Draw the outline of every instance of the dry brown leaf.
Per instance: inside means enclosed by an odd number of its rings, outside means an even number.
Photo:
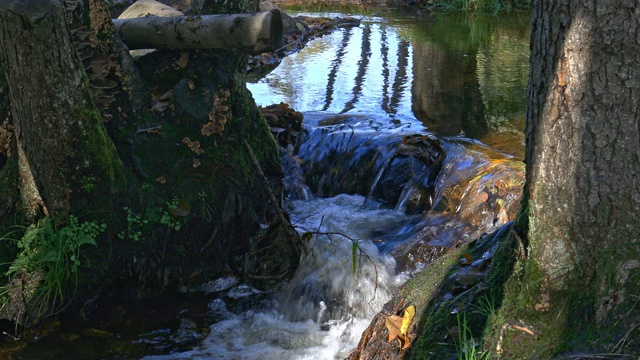
[[[472,255],[469,253],[463,253],[462,255],[461,264],[464,265],[468,265],[472,264],[474,260]]]
[[[402,342],[401,337],[402,339],[403,335],[400,330],[400,326],[402,325],[403,318],[396,315],[390,316],[385,316],[385,325],[388,331],[388,342],[390,342],[397,338]]]
[[[385,325],[388,331],[388,342],[398,339],[402,350],[407,349],[411,344],[411,340],[408,336],[408,331],[416,312],[415,306],[411,305],[405,309],[402,317],[397,315],[385,316]]]

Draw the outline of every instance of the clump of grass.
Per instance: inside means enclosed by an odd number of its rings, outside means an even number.
[[[482,352],[479,345],[474,337],[471,329],[467,320],[466,313],[456,313],[457,321],[457,338],[455,342],[456,353],[459,360],[482,360],[491,359],[491,353],[487,351]]]

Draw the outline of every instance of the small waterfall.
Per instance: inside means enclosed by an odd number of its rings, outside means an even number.
[[[231,300],[226,297],[217,299],[210,304],[211,310],[221,321],[211,326],[211,332],[199,347],[190,351],[163,356],[152,356],[145,359],[295,359],[332,359],[345,358],[353,349],[370,320],[391,297],[397,286],[404,282],[406,278],[395,276],[395,262],[393,258],[380,252],[372,238],[365,237],[369,230],[382,223],[397,223],[407,216],[394,210],[367,209],[363,207],[365,197],[358,195],[343,195],[331,198],[293,201],[290,214],[294,223],[300,232],[316,232],[310,242],[312,250],[303,260],[294,278],[273,298],[266,298],[252,305],[249,310],[234,312],[228,310]],[[355,273],[352,268],[352,243],[357,239],[358,249]]]
[[[299,321],[318,318],[321,313],[320,322],[325,322],[332,319],[345,319],[354,315],[368,317],[374,315],[389,298],[395,287],[395,261],[391,256],[381,254],[372,239],[368,237],[370,230],[384,221],[396,221],[406,215],[390,210],[368,210],[363,208],[364,197],[355,195],[339,195],[333,198],[319,199],[308,202],[295,202],[292,217],[300,220],[296,225],[299,230],[315,233],[310,243],[311,253],[307,255],[294,277],[285,288],[280,299],[282,311],[293,320]],[[354,241],[357,245],[356,258],[353,258]],[[354,272],[353,265],[354,259],[356,267]]]
[[[376,176],[372,184],[368,194],[372,194],[376,190],[376,186],[377,186],[384,173],[387,169],[392,160],[392,158],[388,158],[384,163],[380,170],[378,171]]]

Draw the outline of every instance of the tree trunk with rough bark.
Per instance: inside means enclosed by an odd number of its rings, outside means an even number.
[[[525,285],[519,293],[506,298],[508,309],[528,318],[541,334],[538,341],[526,336],[527,343],[541,353],[552,355],[562,347],[579,348],[567,334],[582,338],[597,350],[606,350],[606,345],[616,344],[624,336],[638,338],[640,329],[633,327],[640,319],[633,297],[640,289],[640,242],[640,115],[638,111],[640,96],[640,5],[638,1],[607,2],[565,0],[533,2],[531,42],[531,67],[526,125],[527,148],[526,152],[527,174],[524,211],[527,226],[528,256],[523,273],[518,273]],[[527,346],[504,344],[505,354],[515,347],[513,354],[521,353]],[[640,343],[626,343],[637,352]]]
[[[78,266],[79,282],[59,291],[78,302],[103,294],[118,299],[133,299],[158,294],[175,286],[191,288],[229,271],[260,288],[276,284],[296,268],[300,251],[297,236],[277,206],[269,200],[280,197],[282,175],[278,149],[267,124],[245,87],[246,54],[238,50],[160,50],[135,62],[114,32],[113,24],[102,0],[39,0],[26,3],[15,0],[0,2],[0,64],[8,85],[0,80],[0,224],[9,227],[12,219],[22,219],[22,209],[26,207],[33,222],[47,215],[57,224],[53,231],[64,226],[68,214],[102,223],[109,230],[96,239],[97,247],[83,247],[81,264],[91,264],[91,270]],[[45,277],[13,278],[8,303],[3,304],[0,317],[20,322],[31,309],[27,292],[33,292]],[[12,241],[0,245],[0,263],[11,264],[21,252]],[[239,10],[253,11],[253,0],[216,4],[222,13]],[[39,267],[46,276],[47,264]],[[45,314],[36,310],[34,318]],[[71,263],[79,259],[74,252]]]
[[[72,207],[88,207],[91,203],[104,201],[122,190],[125,182],[121,162],[112,143],[107,134],[93,100],[82,64],[78,58],[67,31],[64,9],[60,3],[42,0],[29,3],[31,8],[15,2],[0,4],[0,21],[3,25],[0,34],[0,60],[7,79],[16,135],[22,203],[29,217],[33,218],[41,213],[55,219],[65,219]]]
[[[634,237],[630,227],[640,225],[640,143],[638,103],[640,96],[640,40],[640,8],[631,0],[615,6],[593,1],[544,2],[534,7],[532,31],[531,75],[527,119],[527,177],[530,255],[549,282],[549,289],[563,289],[576,275],[589,281],[595,274],[598,255],[605,249],[618,247]]]

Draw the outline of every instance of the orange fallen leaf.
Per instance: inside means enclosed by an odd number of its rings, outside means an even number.
[[[405,309],[402,317],[397,315],[385,316],[385,325],[389,333],[388,338],[389,343],[397,338],[400,343],[401,350],[407,349],[411,344],[411,340],[408,336],[408,330],[413,320],[416,311],[415,306],[411,305]]]

